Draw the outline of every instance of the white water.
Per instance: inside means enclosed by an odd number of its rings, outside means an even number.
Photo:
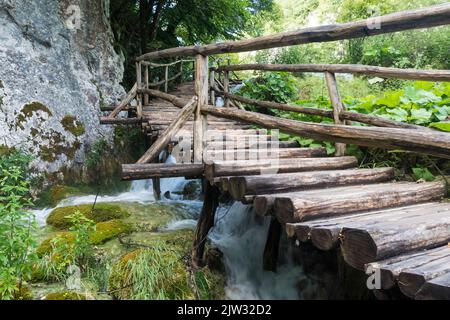
[[[226,294],[229,299],[244,299],[248,300],[271,299],[300,299],[296,286],[299,280],[304,278],[302,269],[297,265],[288,262],[278,268],[277,273],[263,271],[263,253],[269,226],[270,218],[262,218],[254,214],[252,207],[236,202],[229,208],[220,208],[215,225],[209,236],[210,240],[223,252],[225,265],[227,273],[227,281]]]

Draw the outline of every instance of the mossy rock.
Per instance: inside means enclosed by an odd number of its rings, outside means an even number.
[[[85,129],[81,122],[76,119],[76,117],[68,115],[64,117],[61,121],[61,123],[65,130],[71,133],[75,136],[78,137],[84,134],[85,133]]]
[[[225,276],[206,268],[194,271],[188,265],[192,242],[194,237],[193,230],[183,230],[160,233],[153,233],[145,241],[146,249],[139,249],[126,254],[113,266],[109,280],[109,290],[115,298],[124,300],[159,299],[168,299],[172,300],[185,299],[219,299],[224,298]]]
[[[131,225],[120,220],[109,220],[111,221],[100,222],[96,224],[96,231],[90,234],[90,239],[94,245],[102,244],[121,235],[125,234],[129,234],[132,230]]]
[[[36,203],[37,206],[44,207],[48,206],[53,207],[57,205],[61,201],[69,197],[74,196],[86,195],[88,193],[85,191],[92,191],[90,190],[81,190],[81,188],[76,187],[72,186],[60,185],[56,185],[51,187],[40,193],[40,194]]]
[[[100,203],[95,206],[94,210],[92,210],[92,204],[55,208],[57,209],[53,210],[47,218],[47,224],[52,226],[58,229],[67,229],[71,226],[69,221],[66,217],[78,211],[84,215],[87,218],[97,223],[99,222],[103,222],[115,219],[121,219],[129,217],[129,213],[119,206],[111,204]]]
[[[87,300],[86,296],[82,294],[80,294],[73,292],[67,291],[65,292],[60,292],[50,293],[45,296],[43,300],[55,300],[59,301],[68,300]]]
[[[132,229],[131,225],[120,220],[109,220],[111,221],[101,222],[96,224],[96,230],[90,233],[90,240],[93,245],[99,245],[104,243],[121,235],[130,233]],[[70,231],[63,231],[55,234],[42,242],[37,249],[37,254],[41,257],[46,254],[49,254],[53,251],[52,242],[55,238],[61,238],[60,245],[65,245],[73,243],[75,239],[75,233]]]

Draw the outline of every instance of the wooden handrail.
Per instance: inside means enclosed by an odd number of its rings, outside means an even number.
[[[450,134],[424,128],[426,130],[413,130],[410,128],[395,128],[389,127],[385,128],[352,126],[346,126],[330,124],[312,123],[279,118],[248,111],[239,110],[231,108],[218,108],[204,104],[201,109],[202,113],[233,120],[236,120],[252,124],[269,129],[278,129],[282,132],[312,138],[317,140],[337,142],[372,147],[378,147],[390,149],[398,149],[434,155],[443,158],[450,159]],[[175,106],[180,107],[186,104],[186,100],[178,98],[176,96],[153,90],[145,90],[145,92],[156,97],[172,102]],[[340,114],[342,118],[345,113],[352,113],[347,111]]]
[[[276,102],[262,101],[251,99],[221,91],[216,91],[216,94],[226,96],[232,100],[238,101],[247,104],[267,109],[274,109],[292,112],[296,112],[311,115],[325,117],[333,119],[334,115],[332,110],[323,109],[308,107],[297,105],[292,105],[277,103]],[[426,127],[401,122],[387,119],[380,117],[348,111],[345,110],[340,112],[339,117],[344,120],[354,121],[380,127],[402,128],[426,130],[433,130]]]
[[[148,163],[155,159],[160,153],[167,145],[189,118],[193,113],[197,105],[197,97],[193,97],[178,113],[175,119],[164,131],[160,136],[157,141],[153,143],[151,147],[147,151],[137,162],[137,164],[143,164]]]
[[[137,83],[134,84],[134,85],[123,101],[114,109],[108,117],[109,119],[113,119],[114,118],[136,97],[137,91]]]
[[[395,68],[353,64],[245,64],[239,65],[221,66],[215,69],[219,72],[224,71],[246,71],[250,70],[261,71],[271,71],[284,72],[301,73],[305,72],[320,73],[327,73],[325,72],[336,73],[365,74],[385,78],[391,78],[412,80],[433,81],[450,81],[450,70],[428,70],[406,69]]]
[[[339,40],[358,38],[401,31],[439,26],[443,25],[450,24],[450,3],[443,4],[424,8],[394,13],[378,17],[374,17],[354,22],[305,28],[295,31],[276,34],[272,35],[237,41],[230,41],[202,46],[192,46],[173,48],[147,53],[137,58],[137,61],[150,60],[180,56],[193,56],[200,54],[205,56],[216,54],[245,52],[250,51],[303,44],[317,42],[327,42]]]

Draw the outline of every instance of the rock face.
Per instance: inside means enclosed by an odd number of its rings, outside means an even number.
[[[120,83],[123,76],[123,60],[114,50],[112,42],[112,33],[108,22],[109,0],[0,0],[0,145],[10,147],[22,148],[35,156],[33,165],[38,171],[53,174],[69,169],[82,168],[88,150],[97,140],[106,139],[110,144],[113,140],[113,133],[111,128],[99,125],[100,106],[114,103],[125,93]],[[57,177],[62,180],[67,179],[60,173]]]

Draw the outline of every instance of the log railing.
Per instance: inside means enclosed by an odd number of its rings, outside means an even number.
[[[231,65],[226,58],[213,58],[219,65],[226,59],[227,63],[208,69],[208,57],[217,54],[243,52],[317,42],[324,42],[357,38],[415,29],[432,27],[450,24],[450,3],[395,13],[354,22],[306,28],[295,31],[250,39],[206,45],[174,48],[148,53],[137,58],[137,65],[165,67],[167,71],[168,65],[158,65],[151,61],[163,58],[185,57],[190,56],[195,57],[196,64],[195,89],[198,100],[195,114],[194,145],[195,162],[200,161],[203,150],[204,132],[206,128],[206,114],[212,114],[212,110],[205,113],[203,109],[208,103],[208,97],[214,106],[216,95],[223,95],[225,107],[238,106],[242,103],[252,104],[260,107],[294,111],[325,116],[333,119],[337,128],[354,121],[382,127],[419,130],[433,135],[433,130],[418,126],[389,120],[371,115],[358,114],[346,110],[340,98],[335,73],[361,74],[389,78],[432,81],[450,81],[450,70],[423,70],[388,68],[362,65],[339,65],[335,64],[325,65],[291,65],[259,64]],[[323,73],[327,84],[332,110],[325,110],[277,104],[272,102],[257,101],[230,94],[230,73],[244,70],[303,72],[318,72]],[[373,137],[367,136],[371,143],[360,140],[366,135],[352,139],[340,137],[334,127],[329,127],[330,131],[326,136],[331,141],[337,142],[336,155],[340,156],[345,153],[345,146],[341,143],[352,143],[375,146]],[[412,151],[425,150],[429,153],[429,148],[418,148],[410,146],[407,135],[405,135],[406,143],[395,143],[395,147]],[[308,131],[307,136],[325,139],[325,134]],[[137,95],[152,87],[139,85],[139,75]],[[214,112],[216,116],[230,117],[230,115],[218,110]],[[392,148],[394,144],[379,142],[379,146]],[[441,155],[446,152],[437,151],[432,154]],[[239,120],[250,119],[239,115]],[[449,134],[434,133],[443,137]],[[358,129],[352,128],[353,133],[357,134]],[[232,113],[239,110],[229,110]],[[390,132],[387,128],[385,132]]]
[[[325,141],[338,142],[336,155],[340,156],[344,154],[345,148],[344,144],[354,144],[364,146],[397,149],[429,154],[450,159],[450,134],[394,122],[372,116],[355,114],[346,110],[340,99],[335,76],[339,72],[364,74],[405,79],[414,79],[434,81],[449,81],[449,71],[422,71],[350,65],[290,65],[252,65],[253,70],[304,72],[322,72],[325,76],[333,110],[325,110],[277,104],[271,102],[249,101],[253,104],[264,107],[296,111],[326,116],[334,119],[335,124],[327,124],[313,123],[284,119],[233,108],[218,108],[208,104],[208,94],[215,101],[214,95],[218,93],[225,97],[225,107],[239,102],[248,103],[245,98],[234,96],[229,92],[230,72],[245,70],[249,65],[236,66],[226,65],[209,71],[208,60],[211,55],[244,52],[318,42],[325,42],[366,37],[408,30],[446,25],[450,24],[450,2],[439,5],[395,13],[354,22],[306,28],[300,30],[238,41],[231,41],[200,46],[179,47],[144,54],[136,59],[137,78],[138,116],[142,116],[142,95],[150,95],[169,101],[177,107],[183,108],[182,114],[194,104],[194,165],[202,165],[208,115],[245,122],[269,129],[278,129],[283,132]],[[166,93],[150,89],[150,85],[147,80],[148,72],[144,75],[145,86],[142,85],[142,66],[150,66],[155,59],[182,57],[195,57],[195,91],[197,102],[187,101]],[[193,249],[193,261],[195,266],[203,265],[203,252],[206,236],[213,223],[218,197],[218,188],[206,183],[204,204],[197,228]],[[366,122],[375,127],[346,126],[348,121]],[[216,73],[224,72],[223,83],[216,80]],[[168,74],[166,65],[165,91],[167,91]],[[157,151],[151,151],[153,156]]]

